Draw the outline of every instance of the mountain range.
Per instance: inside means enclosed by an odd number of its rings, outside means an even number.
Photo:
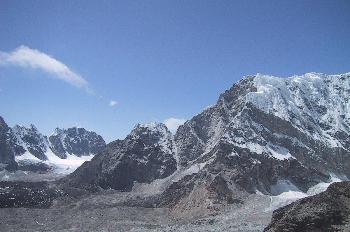
[[[7,164],[7,169],[14,170],[19,169],[29,171],[48,170],[53,166],[68,169],[68,172],[73,171],[86,160],[90,159],[96,154],[104,149],[106,144],[102,137],[94,132],[88,131],[83,128],[76,128],[76,127],[65,129],[56,128],[53,134],[49,136],[46,136],[40,133],[34,125],[27,127],[16,125],[11,128],[5,123],[4,119],[0,117],[0,123],[1,129],[0,133],[1,141],[1,147],[3,150],[0,156],[1,163]]]
[[[171,133],[163,123],[138,124],[125,139],[113,141],[105,146],[103,140],[92,132],[88,133],[83,129],[58,130],[48,138],[37,133],[34,127],[24,129],[8,128],[4,122],[0,123],[0,160],[11,165],[14,157],[27,151],[37,158],[43,160],[48,158],[45,152],[51,150],[57,157],[64,158],[70,154],[81,156],[93,153],[97,154],[91,160],[85,162],[71,174],[57,181],[55,187],[63,191],[70,189],[81,190],[85,193],[100,193],[111,190],[135,193],[140,193],[143,197],[129,198],[125,204],[129,206],[142,207],[166,207],[172,209],[172,213],[186,215],[209,215],[217,213],[226,206],[244,205],[252,194],[275,196],[288,192],[297,192],[305,195],[318,193],[335,180],[347,180],[350,176],[350,73],[335,75],[328,75],[316,73],[308,73],[301,76],[282,78],[259,74],[246,77],[221,94],[217,102],[179,127],[175,134]],[[25,131],[29,136],[30,146],[27,141],[19,131]],[[21,139],[13,140],[11,136],[7,137],[3,134],[14,134]],[[12,156],[8,151],[16,151]],[[81,138],[86,139],[77,145]],[[88,145],[90,141],[94,146]]]
[[[222,94],[215,105],[206,109],[179,127],[173,136],[162,123],[156,124],[137,125],[124,140],[118,140],[108,144],[106,149],[90,161],[85,163],[73,173],[62,180],[65,185],[96,191],[111,189],[123,191],[133,191],[141,186],[158,196],[146,200],[159,207],[172,207],[181,211],[188,208],[212,212],[225,205],[243,201],[248,194],[257,194],[278,195],[288,191],[303,192],[313,191],[324,183],[330,182],[335,178],[346,181],[350,174],[349,134],[350,130],[350,74],[334,75],[327,75],[315,73],[309,73],[302,76],[295,76],[288,78],[281,78],[258,74],[254,76],[247,76]]]

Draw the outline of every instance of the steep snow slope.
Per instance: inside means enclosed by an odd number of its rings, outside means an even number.
[[[350,74],[336,75],[327,75],[315,73],[308,73],[302,76],[296,76],[284,79],[280,78],[258,74],[254,80],[254,84],[258,91],[247,94],[247,100],[253,103],[258,109],[276,116],[292,123],[295,127],[304,131],[309,135],[333,147],[344,147],[349,148],[349,141],[343,135],[349,133],[350,111],[350,104],[349,100],[350,90]]]

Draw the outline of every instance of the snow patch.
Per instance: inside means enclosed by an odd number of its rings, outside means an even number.
[[[271,190],[272,194],[277,194],[274,196],[270,196],[270,206],[264,210],[267,212],[272,211],[278,208],[282,207],[302,198],[315,195],[325,191],[331,184],[337,182],[341,182],[342,180],[340,178],[333,174],[331,174],[331,178],[330,182],[323,182],[319,183],[312,187],[305,193],[301,191],[294,185],[288,181],[284,180],[280,180],[277,184],[271,187]],[[259,192],[257,192],[257,194],[262,194]]]
[[[15,160],[16,162],[25,160],[29,160],[35,162],[41,162],[41,160],[36,157],[29,152],[27,150],[25,153],[19,156],[15,156]]]
[[[342,180],[333,174],[331,174],[331,181],[329,183],[325,182],[323,182],[319,183],[312,187],[307,191],[307,194],[310,196],[315,195],[327,190],[328,187],[333,183],[337,182],[341,182]]]
[[[283,160],[291,158],[295,158],[290,154],[289,150],[283,147],[271,144],[268,144],[267,149],[268,147],[269,152],[271,153],[273,157],[279,160]]]
[[[54,168],[54,172],[58,174],[62,174],[66,175],[74,171],[86,161],[90,161],[94,156],[95,155],[83,156],[79,157],[73,154],[67,154],[67,158],[66,159],[62,159],[57,156],[53,153],[51,149],[48,149],[46,153],[45,154],[47,158],[47,160],[43,161],[39,159],[30,153],[31,152],[26,151],[23,155],[15,157],[16,162],[21,161],[27,161],[35,163],[42,162]]]

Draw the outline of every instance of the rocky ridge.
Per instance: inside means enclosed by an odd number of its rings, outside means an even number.
[[[135,183],[133,182],[149,183],[156,179],[161,179],[167,177],[176,170],[176,152],[173,137],[164,124],[159,124],[154,123],[144,125],[138,124],[124,140],[118,140],[108,144],[104,152],[100,155],[95,156],[92,161],[84,163],[80,168],[65,180],[71,185],[78,187],[85,187],[89,189],[97,189],[99,188],[106,189],[110,188],[125,191],[130,191]]]
[[[304,75],[287,78],[280,78],[258,74],[246,77],[221,94],[217,103],[180,126],[174,136],[158,133],[162,136],[155,139],[153,134],[145,131],[152,131],[152,127],[133,131],[125,140],[119,140],[111,143],[106,150],[65,179],[66,184],[86,188],[97,189],[116,189],[130,192],[139,183],[144,184],[144,189],[157,193],[157,197],[151,199],[154,205],[171,207],[178,210],[198,207],[215,210],[222,205],[241,203],[249,193],[259,193],[277,195],[290,189],[297,189],[304,192],[320,182],[330,182],[332,174],[344,179],[349,176],[350,155],[349,151],[350,105],[348,97],[350,92],[350,74],[330,75],[310,73]],[[159,140],[166,141],[173,148],[165,152],[159,145]],[[165,168],[166,172],[159,172]]]

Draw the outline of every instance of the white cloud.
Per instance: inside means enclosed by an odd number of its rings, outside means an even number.
[[[13,51],[9,53],[0,51],[0,65],[10,65],[19,66],[25,68],[29,68],[38,69],[53,75],[54,78],[64,81],[70,84],[79,88],[84,88],[87,92],[91,92],[88,87],[88,82],[78,74],[69,69],[65,64],[46,54],[38,50],[34,49],[24,46],[20,46]]]
[[[165,120],[164,119],[164,123],[167,127],[172,133],[175,133],[178,127],[186,122],[186,120],[184,119],[173,118],[169,118]]]
[[[109,106],[114,107],[118,104],[118,102],[114,100],[112,100],[109,102]]]

